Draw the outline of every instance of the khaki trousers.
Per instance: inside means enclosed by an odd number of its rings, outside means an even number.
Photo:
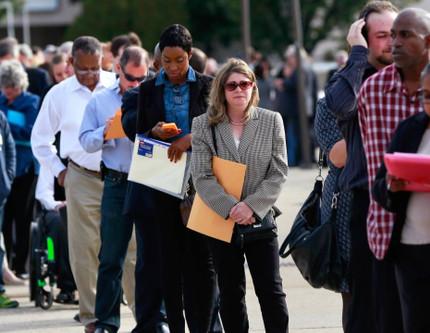
[[[98,257],[100,246],[101,197],[103,189],[103,185],[102,181],[93,175],[69,163],[65,180],[65,187],[67,204],[68,234],[70,264],[79,294],[79,312],[81,323],[84,325],[97,321],[94,315],[95,309],[95,299],[96,293],[97,275],[99,263]],[[129,246],[124,266],[124,274],[122,282],[125,295],[130,308],[135,316],[135,305],[134,296],[135,282],[134,273],[136,261],[136,245],[135,234],[133,233]]]

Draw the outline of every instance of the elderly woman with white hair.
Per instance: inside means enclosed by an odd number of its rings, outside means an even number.
[[[15,141],[16,149],[16,177],[13,182],[11,190],[6,204],[3,229],[6,248],[9,258],[13,255],[12,269],[16,271],[17,276],[25,277],[26,271],[25,265],[28,251],[29,227],[31,220],[33,190],[32,190],[35,177],[35,170],[34,159],[31,148],[30,139],[32,128],[38,114],[39,102],[39,97],[33,94],[26,92],[29,84],[27,74],[24,68],[17,60],[3,61],[0,66],[0,109],[6,116],[10,126],[12,135]],[[14,222],[15,224],[16,243],[13,245],[12,231]]]

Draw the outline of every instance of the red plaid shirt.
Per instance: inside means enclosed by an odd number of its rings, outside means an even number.
[[[423,110],[420,102],[421,88],[414,96],[409,96],[397,69],[394,64],[381,70],[372,76],[363,84],[359,93],[358,109],[360,129],[366,157],[367,165],[370,196],[370,203],[367,220],[367,229],[369,245],[376,258],[383,259],[388,249],[392,234],[394,222],[394,215],[388,212],[373,199],[371,192],[377,172],[383,161],[383,157],[390,142],[396,128],[400,121]]]

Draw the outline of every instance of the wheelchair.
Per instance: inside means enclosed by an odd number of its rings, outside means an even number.
[[[56,284],[55,264],[56,256],[54,248],[54,242],[52,238],[47,235],[44,217],[45,212],[39,207],[35,218],[30,227],[30,254],[29,258],[30,270],[30,281],[29,285],[30,289],[30,300],[35,302],[35,306],[47,310],[52,306],[54,297],[54,288]]]

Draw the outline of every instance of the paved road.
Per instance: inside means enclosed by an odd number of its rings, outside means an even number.
[[[324,290],[315,290],[308,286],[301,276],[291,260],[282,260],[281,269],[290,315],[290,333],[341,333],[341,300],[340,295]],[[46,311],[36,308],[28,301],[28,287],[8,287],[8,294],[14,298],[18,299],[21,304],[20,308],[11,310],[0,310],[0,332],[17,333],[51,333],[55,332],[68,333],[83,332],[83,327],[73,321],[72,317],[77,313],[77,306],[65,306],[54,304],[52,308]],[[288,232],[295,214],[311,189],[316,175],[316,170],[304,170],[296,168],[292,168],[277,206],[281,208],[283,214],[278,220],[280,238],[281,242]],[[252,282],[248,273],[247,286],[247,302],[251,332],[264,332],[264,327],[262,321],[258,303],[253,291]],[[130,332],[134,324],[133,316],[127,307],[122,307],[122,323],[120,332]]]

